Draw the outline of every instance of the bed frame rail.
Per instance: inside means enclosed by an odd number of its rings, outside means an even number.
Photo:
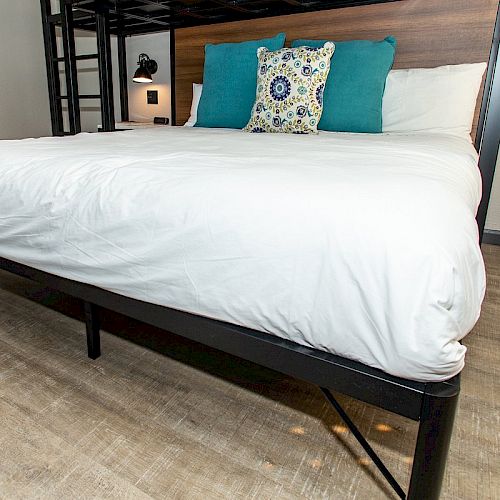
[[[327,387],[417,421],[427,384],[399,378],[351,360],[289,341],[272,335],[236,325],[126,297],[94,286],[64,278],[0,257],[0,268],[33,280],[83,300],[85,304],[89,358],[96,359],[99,354],[99,328],[98,307],[102,307],[217,349],[322,387]]]
[[[483,192],[476,218],[479,230],[479,240],[482,242],[494,177],[499,152],[500,134],[500,78],[496,76],[499,65],[500,21],[500,2],[499,2],[493,39],[491,48],[485,85],[475,146],[479,154],[479,167],[482,175],[483,185]]]

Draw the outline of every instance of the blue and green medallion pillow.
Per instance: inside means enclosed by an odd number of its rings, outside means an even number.
[[[387,76],[393,64],[395,54],[396,40],[391,35],[381,41],[357,40],[353,41],[335,42],[335,53],[332,59],[330,75],[325,88],[323,113],[319,128],[321,130],[345,132],[378,133],[382,131],[382,101]],[[292,47],[308,46],[313,47],[322,47],[326,40],[296,40],[292,42]]]
[[[256,93],[257,49],[262,46],[272,50],[277,50],[283,48],[285,41],[285,34],[281,33],[272,38],[237,43],[209,44],[205,46],[205,58],[203,84],[203,90],[199,104],[196,127],[243,128],[249,120]]]
[[[273,51],[263,48],[258,49],[258,65],[257,90],[251,118],[244,130],[250,132],[299,133],[316,133],[323,109],[323,95],[330,68],[330,62],[336,46],[328,41],[322,48],[305,47],[289,48]]]

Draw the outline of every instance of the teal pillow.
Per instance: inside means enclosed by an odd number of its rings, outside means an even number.
[[[381,41],[369,41],[363,40],[335,42],[335,51],[331,63],[331,69],[325,89],[323,114],[318,127],[321,130],[345,132],[378,133],[382,131],[382,100],[385,88],[386,79],[394,61],[396,41],[391,35]],[[306,46],[315,47],[322,47],[327,40],[296,40],[292,42],[292,47]]]
[[[258,63],[257,52],[258,47],[265,47],[272,51],[283,48],[286,34],[281,33],[273,38],[242,42],[238,43],[208,44],[205,48],[205,59],[203,83],[203,89],[198,109],[196,127],[244,128],[249,121],[256,94],[257,70]]]

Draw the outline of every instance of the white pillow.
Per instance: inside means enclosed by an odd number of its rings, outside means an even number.
[[[199,84],[193,83],[193,95],[191,107],[190,116],[188,121],[183,125],[187,127],[192,127],[196,124],[197,118],[197,113],[198,107],[202,92],[203,84]]]
[[[469,141],[477,98],[486,66],[486,62],[471,64],[452,65],[433,68],[426,68],[399,70],[392,70],[387,77],[382,110],[383,132],[424,132],[447,133],[467,137]]]

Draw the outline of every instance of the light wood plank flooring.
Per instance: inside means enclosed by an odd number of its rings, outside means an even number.
[[[317,388],[106,311],[103,333],[103,356],[94,362],[86,358],[84,333],[79,302],[15,276],[0,271],[0,498],[73,499],[77,498],[150,499],[250,499],[301,498],[368,499],[395,498],[353,438],[325,402]],[[500,499],[499,398],[500,345],[498,331],[500,324],[500,247],[483,246],[488,272],[488,290],[481,320],[465,343],[470,348],[463,376],[461,397],[443,491],[443,499]],[[415,423],[345,397],[339,398],[397,477],[406,487],[417,427]]]

